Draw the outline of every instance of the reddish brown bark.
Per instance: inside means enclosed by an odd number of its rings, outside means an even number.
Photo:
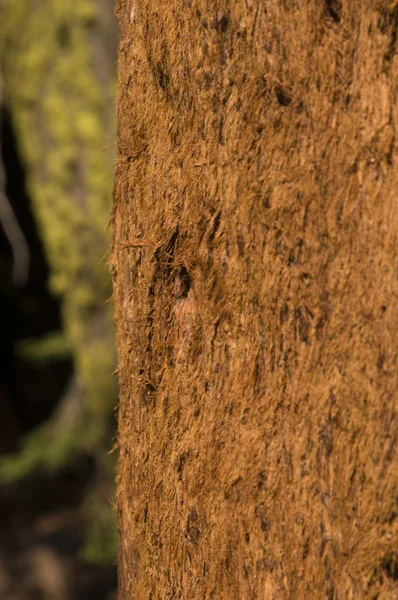
[[[120,598],[154,599],[393,598],[397,592],[397,473],[395,461],[398,327],[397,316],[397,98],[398,60],[396,54],[397,2],[244,0],[234,2],[121,0],[118,6],[122,36],[119,50],[118,153],[115,188],[113,259],[120,384],[119,466]]]

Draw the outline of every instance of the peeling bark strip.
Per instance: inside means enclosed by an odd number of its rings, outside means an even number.
[[[300,599],[393,598],[397,596],[398,476],[396,467],[398,314],[397,255],[398,239],[397,100],[398,58],[396,53],[397,1],[357,0],[285,2],[278,0],[204,1],[118,0],[121,36],[119,52],[118,151],[114,197],[114,291],[119,354],[120,397],[118,490],[120,539],[120,599]],[[154,247],[146,247],[141,240],[157,240]]]

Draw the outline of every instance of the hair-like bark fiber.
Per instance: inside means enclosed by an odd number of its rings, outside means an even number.
[[[119,49],[118,152],[115,181],[113,267],[119,359],[120,399],[118,498],[120,537],[120,600],[213,599],[390,599],[398,596],[398,475],[396,462],[397,418],[398,285],[397,54],[398,1],[339,0],[118,0],[121,40]]]

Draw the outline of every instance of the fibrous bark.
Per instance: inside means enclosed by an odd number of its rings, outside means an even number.
[[[118,481],[120,599],[174,599],[392,598],[397,592],[397,522],[396,411],[398,326],[397,321],[397,98],[398,60],[396,53],[397,3],[359,0],[286,2],[280,0],[188,1],[118,0],[121,36],[119,52],[118,151],[115,185],[113,267],[121,394],[119,420],[120,459]]]

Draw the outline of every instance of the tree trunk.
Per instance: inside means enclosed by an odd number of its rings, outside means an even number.
[[[397,54],[398,3],[373,0],[283,1],[238,0],[234,2],[118,0],[121,36],[119,52],[118,151],[115,186],[113,263],[120,384],[118,500],[120,599],[174,599],[393,598],[398,593],[397,520],[398,474],[396,468],[397,417],[398,283]]]
[[[65,326],[72,348],[79,380],[86,396],[86,403],[100,428],[104,412],[111,412],[116,390],[110,374],[114,368],[114,353],[112,347],[112,319],[110,307],[105,304],[111,292],[104,261],[109,241],[105,231],[111,206],[113,116],[114,66],[117,32],[112,16],[112,2],[108,0],[84,0],[74,3],[66,3],[62,0],[41,0],[25,3],[0,0],[0,16],[2,20],[2,34],[0,38],[0,54],[4,76],[5,102],[11,112],[22,156],[26,164],[29,190],[50,266],[50,286],[52,291],[62,299]]]

